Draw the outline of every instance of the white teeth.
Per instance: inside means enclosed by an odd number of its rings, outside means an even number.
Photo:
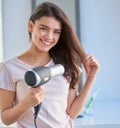
[[[51,43],[49,42],[43,41],[43,44],[49,45]]]

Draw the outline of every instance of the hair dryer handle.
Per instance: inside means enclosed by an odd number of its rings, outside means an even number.
[[[34,112],[35,120],[37,118],[39,111],[41,107],[41,104],[43,103],[38,104],[38,105],[34,107]]]

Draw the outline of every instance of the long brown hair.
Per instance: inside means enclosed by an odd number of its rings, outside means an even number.
[[[51,48],[49,52],[55,64],[61,63],[59,64],[61,64],[65,67],[65,71],[64,75],[70,83],[70,88],[74,88],[75,85],[79,82],[81,77],[80,76],[80,71],[78,67],[79,67],[82,62],[84,66],[86,71],[87,71],[86,56],[86,55],[82,46],[72,27],[70,22],[65,13],[56,5],[52,3],[48,2],[43,2],[45,3],[40,4],[34,9],[32,14],[29,20],[31,20],[34,24],[35,22],[35,21],[44,16],[53,17],[60,22],[61,22],[62,26],[62,29],[59,41],[58,42],[53,48]],[[29,33],[30,37],[31,39],[31,33]]]

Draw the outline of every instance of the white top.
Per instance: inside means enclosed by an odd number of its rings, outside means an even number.
[[[72,119],[70,119],[69,115],[67,115],[66,111],[67,103],[67,99],[69,88],[69,84],[65,78],[61,75],[59,76],[53,77],[51,80],[44,84],[45,90],[45,98],[43,102],[37,118],[37,124],[38,128],[72,128]],[[0,66],[0,88],[16,92],[16,95],[15,104],[19,103],[22,99],[26,93],[30,86],[27,85],[24,80],[24,75],[27,70],[28,72],[28,69],[33,68],[33,67],[23,62],[17,58],[13,58],[11,59],[1,63]],[[23,115],[17,122],[17,124],[18,128],[35,128],[34,121],[34,110],[35,109],[31,108],[27,110]],[[45,66],[49,66],[54,65],[54,63],[52,60]]]

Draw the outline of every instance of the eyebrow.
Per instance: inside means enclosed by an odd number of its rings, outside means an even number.
[[[40,26],[50,29],[48,26],[41,24],[40,25]],[[56,29],[56,28],[53,30],[61,31],[61,29]]]

